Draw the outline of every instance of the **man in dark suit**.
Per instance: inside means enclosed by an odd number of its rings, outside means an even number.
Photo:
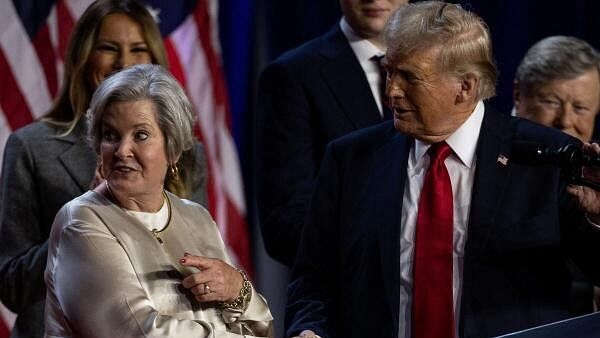
[[[515,116],[523,117],[547,126],[556,128],[584,142],[590,142],[593,138],[595,121],[600,109],[600,55],[596,49],[585,41],[571,36],[549,36],[535,43],[527,52],[521,61],[515,75],[513,92]],[[573,284],[571,298],[571,307],[573,313],[584,314],[594,310],[593,287],[588,283],[575,266],[570,264],[573,276]],[[596,289],[597,298],[600,302],[600,289]]]
[[[358,131],[334,141],[328,146],[317,181],[289,287],[286,320],[287,336],[354,337],[489,337],[567,318],[570,278],[566,265],[567,258],[573,258],[594,282],[600,281],[600,269],[595,268],[600,257],[600,193],[580,186],[566,186],[560,179],[559,169],[552,165],[536,165],[519,162],[511,146],[513,140],[524,139],[555,147],[572,143],[586,152],[600,154],[599,145],[583,144],[567,135],[522,119],[497,113],[482,101],[494,95],[497,72],[492,58],[490,35],[484,22],[477,16],[456,5],[433,1],[405,5],[392,16],[385,31],[388,48],[384,62],[388,73],[387,91],[395,120]],[[597,168],[591,172],[600,177]],[[585,214],[576,205],[584,206]]]
[[[351,131],[376,124],[382,121],[384,110],[381,98],[384,80],[377,60],[385,53],[385,45],[381,35],[384,26],[392,12],[409,0],[380,0],[376,1],[340,0],[340,5],[344,15],[339,24],[326,34],[284,54],[267,67],[261,75],[258,98],[257,145],[256,173],[258,182],[258,203],[262,232],[267,252],[274,258],[289,266],[293,263],[315,179],[326,144],[330,141]]]
[[[593,137],[595,121],[600,109],[600,56],[597,50],[585,41],[572,36],[550,36],[539,41],[532,46],[521,61],[515,75],[513,93],[516,115],[550,127],[558,128],[564,132],[585,142],[590,141]]]

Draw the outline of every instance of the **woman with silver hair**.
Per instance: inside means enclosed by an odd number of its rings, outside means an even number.
[[[62,85],[52,106],[44,116],[11,134],[6,143],[2,165],[2,179],[0,188],[0,301],[17,315],[11,334],[12,338],[42,338],[44,333],[43,325],[45,296],[44,274],[50,229],[56,213],[65,203],[82,194],[97,183],[97,158],[85,139],[85,114],[94,91],[105,78],[135,64],[153,63],[168,67],[167,53],[157,24],[143,2],[136,0],[97,0],[92,2],[82,14],[73,28],[64,59]],[[165,184],[167,190],[181,197],[206,205],[207,164],[202,145],[196,141],[196,146],[179,157],[177,181],[170,174]]]
[[[88,116],[88,133],[92,145],[100,159],[100,174],[104,180],[95,188],[66,204],[56,216],[50,237],[48,263],[45,275],[47,290],[46,313],[46,335],[50,337],[113,337],[117,336],[174,337],[190,336],[211,337],[270,336],[272,317],[265,301],[255,290],[243,271],[232,267],[216,225],[206,210],[196,203],[179,198],[165,189],[165,179],[183,152],[193,147],[193,113],[189,102],[180,86],[164,69],[156,65],[138,65],[110,77],[101,84],[92,98]]]

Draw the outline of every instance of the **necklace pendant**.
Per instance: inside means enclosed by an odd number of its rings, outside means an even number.
[[[151,231],[153,235],[157,240],[160,244],[163,244],[163,240],[159,237],[159,231],[156,229],[152,229]]]

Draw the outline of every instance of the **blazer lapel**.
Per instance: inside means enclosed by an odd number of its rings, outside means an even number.
[[[321,70],[322,77],[329,86],[333,95],[336,97],[344,112],[357,129],[375,124],[381,121],[381,117],[364,72],[359,63],[347,40],[337,24],[325,37],[321,53],[326,60]]]
[[[94,172],[90,172],[90,168],[96,168],[96,156],[83,137],[83,127],[81,123],[69,134],[60,138],[60,140],[72,144],[69,148],[59,156],[59,160],[69,174],[81,189],[81,193],[89,190],[93,178]]]
[[[383,281],[373,281],[377,283],[383,282],[385,291],[388,301],[390,320],[394,323],[395,333],[398,330],[400,270],[399,254],[400,250],[400,228],[403,193],[406,176],[406,165],[411,143],[406,136],[396,132],[393,127],[388,131],[390,139],[380,148],[375,152],[371,171],[369,177],[370,182],[366,194],[373,197],[369,199],[371,205],[367,205],[364,209],[373,213],[370,217],[377,232],[377,236],[380,252],[379,251]]]

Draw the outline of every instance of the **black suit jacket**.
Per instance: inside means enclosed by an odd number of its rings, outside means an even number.
[[[528,139],[555,146],[576,140],[555,130],[540,126],[528,121],[495,113],[486,107],[476,154],[476,167],[463,269],[459,332],[461,337],[489,337],[567,318],[570,279],[565,260],[572,258],[597,281],[599,269],[592,267],[600,255],[600,231],[587,224],[566,193],[557,168],[547,165],[524,165],[511,161],[511,140]],[[315,191],[289,289],[286,322],[288,336],[294,336],[302,329],[311,329],[323,337],[397,337],[399,316],[400,250],[400,223],[408,154],[414,140],[393,130],[392,122],[351,134],[331,143],[327,150]],[[499,154],[509,158],[506,166],[498,161]]]
[[[259,87],[257,133],[257,167],[258,192],[257,199],[263,236],[267,252],[273,257],[289,266],[294,259],[314,183],[326,145],[330,141],[351,131],[379,123],[381,118],[366,77],[355,55],[340,28],[337,24],[329,33],[282,55],[265,69],[261,76]]]

